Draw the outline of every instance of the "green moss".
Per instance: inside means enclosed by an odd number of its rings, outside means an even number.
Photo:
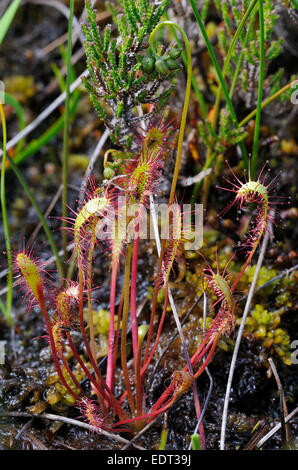
[[[75,399],[61,383],[57,372],[55,371],[47,377],[46,385],[48,386],[45,397],[47,402],[52,406],[56,405],[58,403],[65,405],[72,405],[75,403]],[[62,368],[63,375],[66,381],[70,387],[76,394],[80,395],[80,390],[74,385],[72,380],[68,374],[65,368]],[[78,364],[77,367],[73,371],[73,373],[79,383],[85,378],[85,373]],[[87,366],[90,370],[90,366],[88,363]]]
[[[240,291],[247,292],[252,282],[256,269],[256,265],[248,266],[245,272],[239,282],[238,286]],[[257,289],[270,281],[277,276],[277,271],[274,269],[269,269],[264,266],[262,266],[259,274],[256,287]],[[258,296],[265,297],[274,292],[279,281],[273,281],[259,292],[258,291]],[[238,265],[235,270],[240,271],[241,265]],[[231,265],[231,270],[233,268]]]
[[[99,336],[101,335],[108,336],[109,333],[110,315],[109,311],[102,309],[101,309],[97,311],[93,309],[93,320],[95,332],[96,335]],[[85,309],[84,314],[85,320],[88,321],[88,313]],[[116,329],[117,325],[118,318],[116,314],[114,320]],[[121,328],[121,322],[120,324],[120,330]]]
[[[276,353],[286,365],[291,365],[291,361],[290,338],[286,330],[277,327],[280,323],[282,315],[286,309],[282,308],[274,311],[267,311],[261,304],[257,304],[246,321],[245,328],[246,331],[252,333],[255,339],[262,341],[264,346],[270,354]],[[241,319],[237,318],[237,324],[240,324]]]

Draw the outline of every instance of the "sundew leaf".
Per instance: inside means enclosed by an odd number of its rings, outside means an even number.
[[[79,232],[83,225],[93,217],[97,215],[107,207],[109,203],[108,199],[104,197],[95,197],[88,201],[82,208],[78,214],[76,218],[74,227],[75,239],[78,243]]]
[[[21,272],[21,273],[32,293],[39,303],[40,298],[40,294],[42,290],[42,282],[38,267],[36,265],[30,258],[30,257],[23,253],[19,253],[16,259],[16,263]]]

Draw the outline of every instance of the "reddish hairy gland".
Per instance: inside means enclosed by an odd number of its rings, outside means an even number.
[[[100,409],[96,403],[96,402],[86,397],[84,397],[77,405],[80,410],[82,414],[82,416],[85,420],[86,421],[97,430],[103,429],[104,427],[104,419]]]
[[[86,223],[91,222],[94,217],[101,217],[103,212],[108,206],[110,202],[107,197],[97,197],[93,198],[86,202],[79,212],[75,220],[74,227],[74,234],[77,251],[81,253],[81,242],[80,238],[81,230],[83,230]]]
[[[60,357],[63,355],[64,346],[63,327],[64,326],[62,322],[61,321],[57,321],[53,324],[52,329],[52,335],[55,346],[57,352]]]
[[[212,272],[212,274],[208,276],[207,276],[209,289],[218,297],[219,301],[223,301],[226,303],[230,310],[234,310],[235,304],[235,302],[229,284],[225,278],[222,275],[218,274]]]
[[[187,371],[181,370],[183,371],[174,371],[172,375],[172,382],[153,406],[150,412],[157,412],[161,407],[163,411],[165,407],[167,408],[171,406],[178,398],[181,394],[185,392],[192,386],[193,380],[193,376]],[[170,396],[170,398],[166,404],[164,405],[165,400]]]
[[[144,156],[151,154],[156,154],[160,152],[162,153],[163,158],[167,157],[173,146],[173,136],[176,129],[172,122],[164,122],[163,116],[160,121],[154,120],[149,121],[146,128],[142,129],[141,133],[137,134],[136,136],[140,143],[141,151]]]
[[[72,305],[79,305],[79,287],[75,282],[69,281],[70,283],[68,287],[62,289],[57,295],[55,301],[56,306],[58,314],[61,320],[65,326],[70,326],[72,322],[71,315]]]
[[[128,196],[133,196],[139,204],[144,204],[148,195],[155,192],[160,176],[160,172],[164,164],[164,159],[161,151],[151,153],[145,156],[141,154],[131,163],[122,168],[122,174],[125,175],[124,178],[119,177],[119,184],[126,194]]]

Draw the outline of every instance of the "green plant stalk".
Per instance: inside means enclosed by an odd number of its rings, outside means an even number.
[[[232,40],[226,56],[224,62],[222,71],[222,75],[223,79],[225,78],[235,47],[238,41],[240,35],[246,23],[246,22],[255,6],[258,0],[252,0],[251,4],[243,16],[243,17],[237,28]],[[222,88],[221,84],[218,88],[212,119],[212,127],[215,131],[218,116],[220,103],[222,96]]]
[[[66,88],[65,111],[63,143],[63,161],[62,180],[63,184],[62,197],[62,226],[64,230],[62,232],[62,242],[64,254],[64,262],[68,261],[67,260],[67,232],[66,230],[67,224],[66,220],[67,216],[68,188],[68,161],[69,151],[68,147],[69,143],[69,130],[70,108],[70,95],[71,73],[71,66],[72,44],[72,29],[74,13],[74,0],[70,0],[68,30],[67,64],[66,65],[67,70],[66,83]]]
[[[73,277],[74,271],[76,266],[77,254],[75,250],[73,250],[70,262],[69,261],[69,266],[67,271],[67,275],[66,278],[68,279],[72,279]]]
[[[295,80],[289,83],[283,87],[271,96],[262,102],[262,106],[260,107],[263,109],[270,104],[277,98],[287,91],[292,87],[295,82]],[[248,115],[239,123],[239,127],[243,127],[245,125],[252,119],[256,116],[257,109],[256,109],[253,111]],[[211,165],[216,155],[215,152],[212,156],[211,154],[210,160],[206,160],[206,161],[201,171],[208,169]],[[196,199],[197,195],[203,181],[199,181],[201,182],[196,183],[195,188],[193,194],[194,194],[193,199],[194,200]]]
[[[248,40],[253,27],[255,18],[258,10],[258,4],[255,4],[254,8],[252,12],[247,32],[243,43],[241,52],[238,59],[234,75],[233,76],[232,83],[230,89],[229,95],[232,100],[232,98],[236,85],[239,75],[244,55],[244,51],[247,45]],[[239,127],[241,127],[240,125],[239,123]]]
[[[200,90],[198,86],[195,78],[192,73],[192,75],[191,80],[192,86],[198,100],[200,107],[201,107],[203,116],[206,122],[206,125],[210,133],[213,137],[216,137],[215,133],[211,127],[211,125],[208,119],[208,110],[203,95]],[[176,32],[174,27],[171,27],[171,30],[175,38],[175,40],[179,47],[182,49],[182,44]],[[187,57],[184,51],[182,51],[181,56],[185,66],[187,67]],[[165,15],[166,19],[170,21],[167,12]]]
[[[187,60],[187,79],[185,95],[183,108],[178,139],[176,160],[169,199],[168,205],[171,206],[174,200],[176,186],[179,173],[181,158],[184,135],[189,104],[190,94],[191,88],[192,70],[191,51],[189,42],[185,32],[180,26],[175,23],[171,21],[165,21],[158,24],[155,28],[150,35],[149,40],[150,47],[154,54],[156,54],[153,43],[155,35],[159,29],[167,25],[175,28],[180,32],[184,40]]]
[[[168,436],[168,429],[164,427],[163,426],[161,433],[160,441],[159,450],[164,450],[166,449],[166,445]]]
[[[15,164],[13,159],[8,155],[7,156],[8,160],[11,166],[23,188],[25,192],[36,211],[45,232],[49,242],[52,251],[55,258],[57,269],[62,280],[63,278],[63,267],[59,256],[57,247],[51,231],[43,214],[40,209],[38,204],[21,172]]]
[[[197,451],[198,450],[202,450],[201,447],[200,438],[198,434],[194,434],[191,436],[192,448],[192,449]]]
[[[205,171],[206,169],[210,168],[216,156],[216,154],[214,151],[213,153],[209,155],[209,152],[207,152],[206,162],[201,170],[201,172]],[[202,184],[204,181],[204,179],[195,184],[193,192],[191,201],[192,205],[196,202],[197,196]]]
[[[51,66],[54,74],[59,84],[60,89],[62,93],[66,90],[66,82],[58,66],[54,63]],[[61,56],[65,66],[66,69],[67,67],[67,63],[68,53],[64,45],[64,44],[59,47],[59,48]],[[75,81],[77,77],[75,71],[74,66],[70,65],[70,72],[71,82]]]
[[[62,93],[65,91],[65,81],[59,68],[57,64],[56,63],[52,63],[51,66],[53,72],[58,82],[60,89]]]
[[[198,11],[192,1],[191,2],[197,20],[207,47],[210,57],[217,72],[219,84],[216,100],[213,112],[211,127],[213,132],[213,136],[215,135],[215,131],[218,115],[220,102],[223,93],[224,93],[230,112],[234,126],[239,127],[232,103],[232,95],[228,93],[228,100],[227,97],[227,89],[224,80],[225,75],[227,70],[234,50],[237,42],[247,20],[253,9],[256,9],[257,5],[256,4],[257,0],[253,0],[243,17],[237,29],[233,38],[226,57],[225,60],[222,72],[221,72],[211,44]],[[203,171],[210,167],[216,155],[213,153],[211,147],[207,150],[206,162],[202,170]],[[247,168],[248,168],[248,157],[243,141],[239,144],[242,153],[243,159]],[[192,203],[195,202],[200,188],[202,184],[202,180],[195,185],[193,192]],[[241,63],[239,59],[239,70]],[[254,14],[256,14],[255,10]]]
[[[135,388],[136,402],[136,415],[140,417],[143,413],[143,400],[144,392],[143,381],[141,375],[141,366],[142,348],[144,339],[144,335],[138,335],[138,347],[136,363],[136,381],[135,379],[136,384]]]
[[[253,145],[251,161],[250,170],[251,177],[254,178],[256,170],[258,153],[259,147],[259,138],[261,117],[262,103],[263,90],[264,74],[265,50],[265,42],[264,19],[263,0],[259,0],[259,17],[260,39],[260,55],[259,74],[258,95],[256,115],[254,132],[253,141]]]
[[[262,102],[261,108],[262,110],[277,98],[287,91],[295,84],[296,80],[290,82],[275,93]],[[239,127],[243,127],[245,125],[252,119],[256,116],[257,112],[257,108],[256,108],[239,123]]]
[[[5,318],[10,325],[12,325],[13,321],[11,313],[12,305],[12,282],[13,278],[12,267],[12,253],[10,241],[10,233],[8,223],[6,205],[5,175],[6,169],[6,150],[7,138],[6,121],[5,117],[4,110],[2,103],[0,101],[0,113],[2,125],[3,137],[3,153],[2,160],[0,188],[1,200],[1,206],[6,249],[7,255],[8,266],[7,285],[8,291],[7,289],[6,303],[5,314]]]

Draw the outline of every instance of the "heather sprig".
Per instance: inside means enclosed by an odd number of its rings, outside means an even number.
[[[121,1],[121,12],[112,9],[114,23],[117,30],[116,39],[111,25],[107,25],[101,34],[96,23],[96,12],[92,9],[89,0],[86,4],[88,15],[89,26],[82,26],[86,38],[85,49],[87,60],[87,65],[90,75],[90,80],[85,79],[84,83],[89,93],[90,98],[99,116],[112,133],[111,137],[115,143],[120,143],[125,147],[129,147],[131,142],[131,136],[139,119],[133,112],[138,105],[155,104],[154,110],[147,113],[142,119],[147,119],[150,115],[159,111],[164,107],[172,92],[172,85],[168,84],[181,68],[169,54],[167,61],[160,57],[156,61],[148,54],[146,42],[150,34],[159,22],[168,5],[168,0],[157,2],[125,0]],[[163,62],[166,72],[162,73],[161,69],[158,70],[158,61]],[[153,65],[148,69],[148,61]],[[173,69],[173,60],[176,64]]]
[[[240,24],[243,14],[250,4],[246,1],[227,0],[223,0],[215,5],[224,22],[224,30],[218,35],[221,50],[227,52],[229,45],[234,33],[234,25],[238,26]],[[282,39],[272,39],[272,35],[274,27],[278,18],[277,10],[277,1],[263,1],[264,15],[266,19],[264,24],[265,42],[265,60],[267,68],[269,63],[281,53],[282,49]],[[260,39],[260,30],[251,30],[248,23],[240,35],[240,41],[243,48],[240,52],[243,52],[245,57],[243,65],[243,69],[245,70],[252,66],[253,68],[259,61],[259,50],[258,46]],[[236,50],[232,57],[232,64],[235,66],[238,60],[238,54]],[[228,73],[233,74],[233,65]]]

